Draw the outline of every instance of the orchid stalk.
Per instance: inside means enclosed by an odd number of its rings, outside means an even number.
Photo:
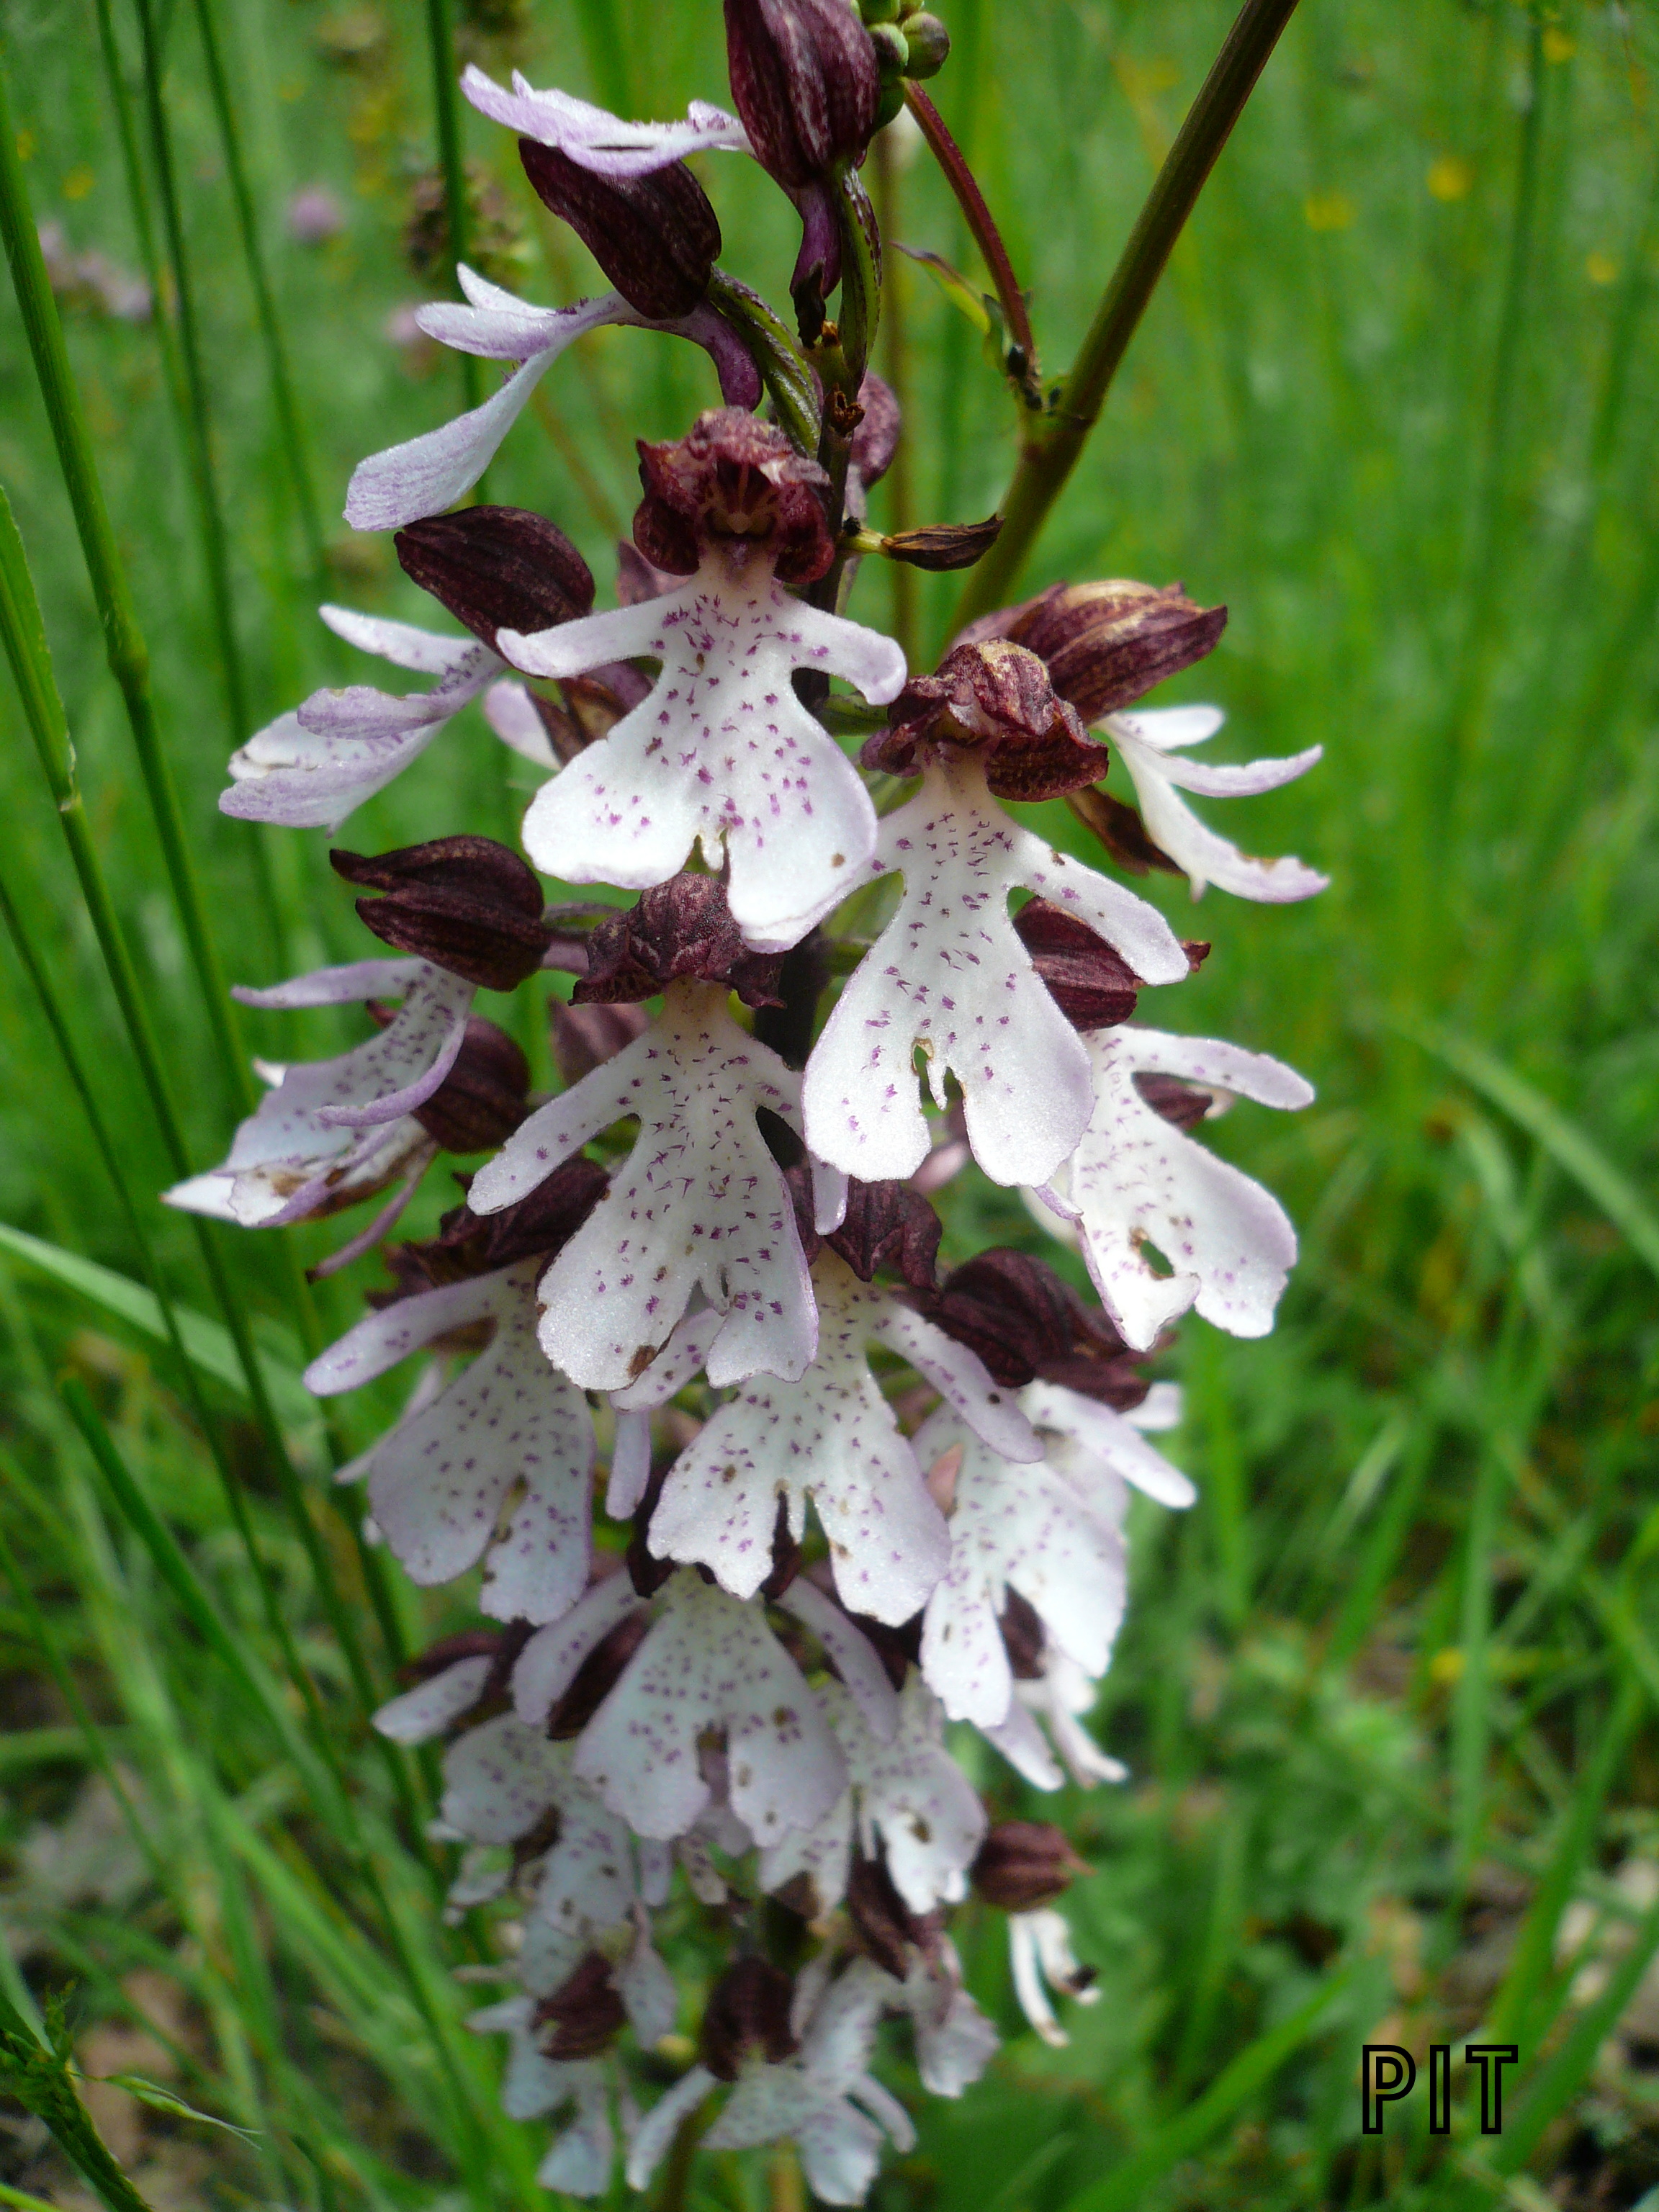
[[[1133,1021],[1142,991],[1173,994],[1206,954],[1127,884],[1054,848],[1023,808],[1066,797],[1115,865],[1273,904],[1310,896],[1325,880],[1297,860],[1248,858],[1186,804],[1268,790],[1319,757],[1215,768],[1187,757],[1221,726],[1218,709],[1139,703],[1216,645],[1226,611],[1133,582],[1066,585],[980,617],[930,672],[845,611],[860,555],[961,568],[984,554],[995,528],[866,532],[864,500],[903,434],[892,396],[865,364],[880,307],[881,245],[858,173],[874,135],[949,46],[937,19],[827,0],[726,0],[734,116],[699,101],[678,123],[629,123],[562,93],[465,74],[465,96],[518,136],[528,180],[595,254],[615,289],[597,300],[538,308],[460,270],[466,301],[422,311],[429,336],[507,372],[483,404],[356,469],[347,520],[380,530],[461,634],[322,610],[349,644],[431,680],[428,690],[320,691],[240,746],[221,805],[232,815],[331,834],[478,701],[495,733],[545,773],[521,825],[525,855],[465,833],[392,853],[330,854],[388,954],[236,994],[264,1019],[318,1005],[366,1008],[362,1041],[318,1064],[258,1063],[269,1087],[216,1167],[167,1194],[179,1207],[264,1230],[380,1203],[325,1268],[382,1250],[392,1283],[307,1374],[319,1396],[412,1369],[404,1413],[350,1467],[380,1540],[421,1586],[478,1575],[479,1626],[428,1650],[377,1724],[392,1742],[442,1744],[438,1838],[463,1847],[447,1909],[516,1917],[495,1964],[509,1990],[471,2024],[507,2039],[506,2111],[554,2123],[544,2185],[587,2197],[685,2172],[693,2150],[790,2142],[823,2202],[859,2203],[912,2117],[871,2069],[879,2021],[904,2021],[929,2093],[964,2094],[998,2043],[964,1985],[947,1923],[971,1896],[1007,1914],[1014,1986],[1037,2034],[1066,2039],[1055,2000],[1088,2000],[1060,1901],[1084,1866],[1054,1825],[994,1816],[955,1755],[953,1729],[975,1731],[1036,1791],[1124,1778],[1085,1723],[1127,1606],[1129,1493],[1185,1510],[1194,1488],[1152,1439],[1179,1424],[1179,1392],[1142,1372],[1188,1310],[1241,1337],[1267,1331],[1297,1248],[1283,1209],[1195,1133],[1234,1097],[1294,1111],[1312,1091],[1265,1054]],[[556,521],[494,505],[457,508],[568,342],[604,322],[693,339],[710,354],[721,397],[678,439],[640,446],[641,496],[611,609]],[[750,156],[799,209],[803,243],[787,285],[796,326],[717,269],[721,228],[688,156]],[[1093,1298],[1034,1252],[995,1247],[942,1276],[933,1192],[969,1161],[1078,1249]],[[574,978],[554,1039],[568,1087],[536,1097],[519,1046],[472,1005],[554,969]],[[657,1932],[678,1897],[694,1899],[722,1955],[684,2070],[651,2096],[686,2009]],[[407,1201],[443,1152],[468,1160],[465,1200],[426,1240],[390,1241]],[[550,903],[544,880],[637,893],[631,905]],[[1138,804],[1103,788],[1121,761]],[[851,933],[884,899],[872,943]]]

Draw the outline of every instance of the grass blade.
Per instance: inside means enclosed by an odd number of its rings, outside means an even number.
[[[1158,2130],[1152,2140],[1109,2174],[1071,2198],[1062,2212],[1133,2212],[1152,2186],[1204,2143],[1209,2136],[1253,2097],[1295,2053],[1336,1997],[1346,1988],[1354,1970],[1349,1966],[1331,1976],[1280,2025],[1259,2037],[1236,2057],[1206,2092],[1181,2117]]]
[[[190,1364],[246,1398],[247,1382],[228,1330],[191,1308],[170,1308],[178,1325],[176,1340],[167,1324],[168,1308],[156,1294],[118,1272],[0,1222],[0,1250],[46,1279],[57,1282],[150,1339],[174,1345]],[[292,1366],[261,1352],[258,1358],[272,1401],[290,1427],[315,1426],[317,1407]]]
[[[1634,1185],[1583,1129],[1541,1092],[1481,1047],[1434,1024],[1396,1018],[1394,1024],[1451,1068],[1534,1139],[1601,1210],[1650,1269],[1659,1276],[1659,1222]]]

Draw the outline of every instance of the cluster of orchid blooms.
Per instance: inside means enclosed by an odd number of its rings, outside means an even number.
[[[898,410],[865,362],[878,295],[878,245],[858,170],[872,135],[946,43],[931,15],[863,22],[842,0],[726,0],[736,119],[700,103],[676,125],[628,125],[567,95],[465,76],[474,105],[518,132],[526,172],[617,284],[605,298],[543,311],[460,272],[468,302],[421,312],[432,337],[513,367],[483,407],[358,468],[348,520],[392,530],[403,568],[464,626],[459,637],[327,607],[323,618],[356,647],[436,679],[427,691],[321,690],[234,757],[227,813],[331,832],[477,697],[495,734],[547,773],[522,825],[528,860],[547,878],[637,891],[636,904],[549,906],[531,865],[478,836],[331,860],[392,953],[239,995],[262,1009],[362,1003],[375,1033],[337,1059],[278,1069],[222,1166],[170,1193],[173,1204],[269,1227],[385,1200],[325,1270],[380,1244],[437,1153],[489,1154],[434,1238],[386,1247],[394,1286],[307,1373],[315,1393],[341,1393],[423,1355],[402,1417],[342,1478],[365,1480],[373,1526],[418,1584],[482,1569],[483,1626],[434,1649],[377,1724],[401,1742],[446,1739],[438,1838],[464,1844],[453,1909],[513,1898],[501,1969],[514,1992],[472,2022],[510,2035],[507,2108],[562,2119],[540,2179],[577,2195],[610,2188],[619,2130],[635,2188],[687,2123],[713,2148],[792,2140],[821,2199],[861,2202],[885,2136],[908,2147],[912,2123],[869,2069],[883,2016],[908,2019],[923,2084],[960,2095],[997,2039],[963,1984],[945,1913],[969,1893],[1008,1911],[1017,1990],[1040,2033],[1063,2041],[1048,1991],[1089,1994],[1054,1904],[1080,1866],[1058,1828],[989,1818],[947,1745],[952,1723],[976,1729],[1038,1790],[1121,1777],[1083,1727],[1123,1610],[1127,1491],[1182,1508],[1193,1488],[1147,1439],[1179,1419],[1177,1392],[1139,1370],[1187,1309],[1243,1337],[1267,1332],[1296,1246],[1280,1206],[1191,1133],[1235,1095],[1293,1109],[1310,1088],[1270,1058],[1130,1022],[1140,990],[1177,984],[1203,955],[1133,891],[1063,854],[1006,809],[1065,795],[1118,862],[1275,902],[1321,888],[1299,862],[1251,860],[1199,822],[1179,796],[1265,791],[1317,757],[1205,769],[1187,753],[1221,724],[1213,708],[1133,709],[1144,692],[1215,644],[1225,611],[1123,581],[1059,587],[973,625],[929,676],[839,610],[857,565],[865,494],[892,456]],[[609,612],[580,555],[550,522],[516,508],[459,507],[556,352],[605,321],[677,332],[708,349],[726,399],[676,442],[640,446],[643,495]],[[720,226],[683,155],[721,147],[752,153],[802,210],[795,336],[716,264]],[[970,1158],[1082,1251],[1097,1307],[1028,1253],[993,1249],[940,1280],[933,1191]],[[703,2005],[698,2060],[641,2113],[684,2007],[653,1935],[678,1881],[726,1955]],[[552,1009],[563,1091],[536,1098],[519,1044],[471,1006],[550,968],[576,979]],[[941,529],[884,548],[949,566],[985,541]],[[1101,788],[1115,745],[1139,806]],[[856,766],[836,732],[866,732]]]

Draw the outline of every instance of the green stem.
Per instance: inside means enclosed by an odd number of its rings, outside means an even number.
[[[1012,596],[1012,587],[1101,413],[1109,386],[1193,207],[1296,5],[1296,0],[1247,0],[1161,168],[1051,414],[1032,422],[1003,507],[1004,527],[994,546],[972,573],[952,622],[955,629]]]
[[[974,174],[930,97],[915,82],[905,83],[904,100],[950,186],[992,278],[1012,344],[1019,350],[1019,375],[1035,387],[1039,374],[1036,349],[1025,296],[1018,283],[1004,241]]]
[[[46,2125],[66,2157],[86,2179],[112,2212],[151,2212],[97,2134],[76,2092],[64,2056],[46,2047],[8,1997],[0,1993],[0,2086]]]
[[[892,264],[886,278],[882,337],[882,370],[898,404],[902,426],[912,421],[912,379],[904,269]],[[891,629],[908,663],[915,665],[918,650],[919,600],[916,571],[907,562],[889,563],[891,593]],[[892,531],[902,532],[915,526],[915,515],[912,441],[902,428],[886,479],[887,512]],[[890,136],[885,131],[878,134],[872,146],[878,213],[883,236],[890,240],[897,235],[902,185]]]
[[[210,414],[167,117],[161,58],[152,0],[135,0],[143,56],[143,96],[152,159],[157,179],[189,409],[187,422],[191,469],[233,744],[240,744],[249,730],[247,695],[236,631],[227,534],[212,462]]]
[[[468,214],[465,176],[462,154],[456,70],[448,0],[427,0],[427,22],[434,85],[434,112],[440,166],[444,185],[452,275],[458,290],[459,278],[453,274],[466,257],[468,244]],[[459,357],[465,392],[469,407],[477,404],[480,398],[479,364],[476,357],[463,353]]]
[[[4,70],[0,70],[0,224],[20,309],[57,447],[102,628],[107,660],[123,697],[181,930],[195,969],[225,1075],[242,1112],[251,1111],[257,1099],[251,1071],[236,1031],[233,1006],[206,916],[151,696],[148,653],[109,516],[20,162]]]
[[[299,410],[295,402],[285,347],[260,241],[253,200],[242,155],[240,136],[215,26],[213,0],[194,0],[213,103],[267,363],[267,369],[301,530],[320,592],[326,590],[325,544]]]
[[[161,353],[164,375],[179,424],[187,422],[188,404],[172,322],[164,310],[161,276],[130,95],[125,81],[110,0],[95,0],[100,42],[107,87],[116,118],[131,210],[142,265],[153,303],[151,320]]]

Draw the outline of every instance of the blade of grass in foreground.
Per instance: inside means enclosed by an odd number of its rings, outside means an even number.
[[[46,2125],[61,2149],[113,2212],[151,2212],[97,2134],[76,2090],[65,2054],[41,2043],[8,1997],[0,1992],[0,2087]]]
[[[300,526],[319,591],[326,590],[325,546],[306,442],[275,300],[260,241],[253,197],[248,179],[234,103],[220,48],[213,0],[196,0],[196,14],[214,106],[266,362],[267,372]]]
[[[1435,1024],[1395,1018],[1392,1024],[1450,1067],[1534,1138],[1602,1211],[1651,1270],[1659,1275],[1659,1217],[1652,1212],[1633,1183],[1606,1156],[1585,1132],[1548,1098],[1486,1049]]]
[[[1183,2114],[1158,2130],[1151,2141],[1100,2180],[1070,2199],[1063,2212],[1133,2212],[1156,2183],[1195,2151],[1273,2077],[1304,2042],[1322,2014],[1349,1984],[1354,1970],[1351,1966],[1329,1977],[1286,2021],[1250,2043]]]

